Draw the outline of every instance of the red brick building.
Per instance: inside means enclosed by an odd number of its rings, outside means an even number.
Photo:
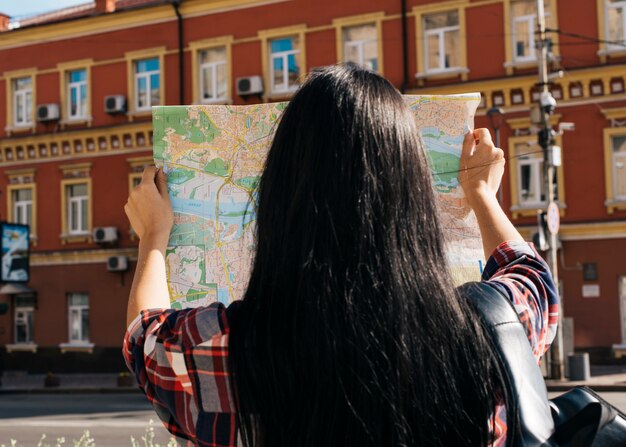
[[[125,324],[125,309],[137,247],[122,208],[130,189],[151,156],[150,106],[159,104],[242,103],[288,99],[308,69],[350,59],[380,72],[405,92],[418,94],[481,91],[484,99],[477,117],[477,126],[489,126],[485,111],[496,105],[506,111],[501,140],[509,161],[503,187],[503,206],[529,238],[535,230],[536,210],[543,207],[542,162],[528,113],[536,99],[535,0],[384,0],[225,0],[172,2],[157,0],[101,0],[19,21],[0,15],[0,219],[31,224],[31,279],[26,288],[0,296],[9,309],[0,319],[0,345],[6,346],[5,368],[35,371],[114,370],[121,368],[120,346]],[[626,72],[626,0],[548,0],[547,19],[553,41],[552,68],[565,71],[551,88],[559,104],[553,122],[575,122],[576,129],[557,138],[563,149],[563,165],[557,174],[562,219],[560,271],[567,317],[573,317],[577,349],[606,348],[626,343],[626,132],[626,96],[623,83]],[[108,271],[109,258],[116,258],[120,271]]]

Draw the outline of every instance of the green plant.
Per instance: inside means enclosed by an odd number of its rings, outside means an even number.
[[[150,419],[149,424],[139,442],[131,436],[131,447],[180,447],[176,440],[172,437],[168,440],[167,444],[163,446],[154,442],[156,436],[154,428],[154,421]],[[91,437],[89,430],[85,430],[78,440],[72,440],[73,447],[97,447],[95,439]],[[61,447],[65,445],[66,441],[64,437],[57,438],[53,444],[45,442],[47,436],[43,433],[36,447]],[[0,447],[24,447],[15,439],[10,439],[10,445],[0,444]]]

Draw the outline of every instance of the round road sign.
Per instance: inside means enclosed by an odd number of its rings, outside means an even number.
[[[558,233],[560,225],[560,215],[558,206],[554,201],[548,205],[546,220],[547,222],[548,231],[553,234]]]

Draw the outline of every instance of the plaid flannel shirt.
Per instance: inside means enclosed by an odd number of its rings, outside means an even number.
[[[157,309],[142,311],[129,327],[124,340],[123,351],[128,368],[134,373],[139,384],[167,429],[179,439],[188,440],[188,444],[210,447],[233,447],[239,445],[235,405],[230,391],[228,365],[229,314],[237,311],[237,303],[231,304],[228,309],[222,304],[214,303],[209,306],[185,310]],[[558,305],[558,295],[547,266],[531,245],[520,242],[508,242],[500,245],[488,260],[483,275],[483,280],[488,282],[511,300],[524,326],[537,362],[548,348],[556,333]],[[495,409],[494,446],[504,446],[506,438],[505,408],[501,406]]]

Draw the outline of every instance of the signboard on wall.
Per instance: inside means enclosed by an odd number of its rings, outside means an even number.
[[[0,224],[0,231],[2,255],[2,262],[0,268],[0,282],[20,282],[25,283],[29,281],[29,238],[30,230],[28,225],[14,224],[4,222]]]

